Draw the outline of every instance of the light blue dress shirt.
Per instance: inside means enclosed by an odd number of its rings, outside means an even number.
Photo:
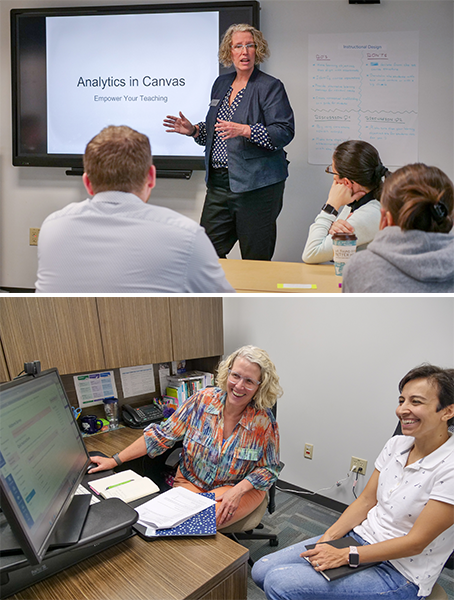
[[[202,227],[192,220],[169,209],[145,203],[134,194],[107,190],[79,203],[73,203],[47,217],[42,225],[38,242],[38,274],[35,286],[37,293],[229,293],[235,292],[226,279],[213,246]]]

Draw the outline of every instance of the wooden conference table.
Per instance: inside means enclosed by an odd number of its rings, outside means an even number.
[[[262,261],[227,259],[218,259],[230,284],[240,293],[340,293],[342,278],[335,275],[334,265],[329,264],[311,265],[302,262],[298,263],[271,261]]]
[[[216,536],[203,538],[167,538],[147,542],[136,535],[110,548],[24,590],[10,597],[19,600],[181,600],[185,599],[202,600],[247,600],[247,570],[248,550],[218,532]],[[123,428],[116,431],[97,434],[84,438],[88,451],[96,450],[111,456],[139,437],[141,431]]]

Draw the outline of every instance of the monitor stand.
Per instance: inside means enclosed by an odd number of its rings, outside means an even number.
[[[51,537],[48,549],[52,549],[64,547],[72,545],[78,542],[90,508],[91,494],[83,494],[74,496],[66,512],[60,520],[56,529]],[[23,552],[19,543],[6,520],[3,514],[0,523],[1,544],[0,555],[4,556],[8,555],[19,554]]]
[[[59,521],[58,526],[51,537],[48,549],[63,547],[75,544],[79,541],[83,527],[85,523],[90,506],[91,494],[80,494],[74,496],[68,509]]]
[[[78,563],[102,551],[131,537],[134,533],[131,526],[138,520],[138,514],[133,508],[117,498],[111,498],[91,505],[80,539],[76,544],[69,546],[51,550],[47,552],[41,565],[37,566],[29,563],[23,554],[6,556],[0,556],[0,598],[7,598],[28,587]],[[32,597],[33,593],[29,595],[25,593],[24,597]],[[1,541],[3,545],[3,535]]]

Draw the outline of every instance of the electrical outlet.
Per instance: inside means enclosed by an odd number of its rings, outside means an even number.
[[[29,233],[29,245],[32,246],[37,246],[38,244],[38,238],[40,230],[40,228],[30,228]]]
[[[362,475],[365,475],[367,467],[367,460],[361,459],[356,457],[352,457],[351,460],[350,471],[358,472]]]
[[[312,459],[313,457],[313,444],[306,443],[304,447],[304,457],[308,459]]]

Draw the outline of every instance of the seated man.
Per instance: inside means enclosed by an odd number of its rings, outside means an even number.
[[[38,245],[38,270],[36,286],[36,293],[65,293],[72,292],[115,293],[166,292],[211,293],[235,292],[226,280],[215,251],[203,228],[190,219],[167,208],[146,204],[152,189],[155,185],[156,170],[153,164],[148,137],[126,126],[108,126],[89,142],[85,150],[83,183],[92,198],[79,203],[73,203],[47,217],[41,228]]]

